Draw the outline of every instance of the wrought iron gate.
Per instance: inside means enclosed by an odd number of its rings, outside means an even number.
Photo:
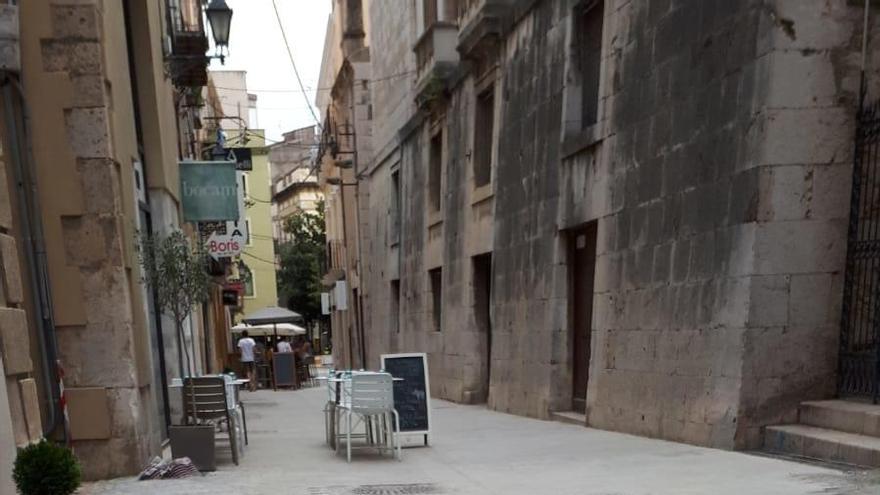
[[[839,392],[843,396],[871,396],[876,404],[880,395],[880,100],[870,105],[864,105],[859,113],[857,121],[845,281],[843,298],[840,349]]]

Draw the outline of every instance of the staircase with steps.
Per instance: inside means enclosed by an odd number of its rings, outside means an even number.
[[[803,402],[799,408],[799,424],[773,426],[767,427],[764,434],[764,450],[771,453],[867,467],[880,467],[880,405],[845,400]]]

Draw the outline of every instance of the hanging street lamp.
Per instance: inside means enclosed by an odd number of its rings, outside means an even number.
[[[224,0],[212,0],[205,11],[208,21],[211,27],[212,34],[221,64],[225,63],[225,56],[223,53],[223,49],[228,47],[230,32],[231,20],[233,13]]]

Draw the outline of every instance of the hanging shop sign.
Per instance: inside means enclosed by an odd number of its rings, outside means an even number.
[[[228,152],[227,159],[236,162],[236,168],[240,171],[249,171],[253,170],[252,155],[252,150],[249,148],[237,147],[227,149]]]
[[[181,196],[183,208],[184,220],[188,222],[227,221],[235,221],[239,219],[238,197],[239,193],[236,172],[236,163],[232,161],[184,161],[180,163]]]
[[[206,245],[207,254],[213,259],[228,258],[241,255],[246,239],[242,230],[236,229],[228,230],[226,234],[221,234],[215,231],[211,235],[208,239]]]

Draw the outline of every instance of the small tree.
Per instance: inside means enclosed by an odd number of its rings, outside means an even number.
[[[291,235],[291,240],[279,245],[278,250],[281,265],[278,274],[279,291],[288,308],[301,313],[308,324],[320,318],[321,314],[321,273],[325,264],[325,246],[326,240],[323,202],[319,202],[317,212],[298,211],[285,221],[284,230]]]
[[[193,250],[186,236],[179,230],[165,237],[142,238],[140,255],[146,283],[156,292],[156,304],[159,310],[173,317],[180,345],[186,358],[186,374],[191,377],[193,373],[189,352],[186,348],[183,327],[184,322],[192,313],[194,306],[207,300],[209,292],[210,278],[207,272],[207,258],[199,249]]]

